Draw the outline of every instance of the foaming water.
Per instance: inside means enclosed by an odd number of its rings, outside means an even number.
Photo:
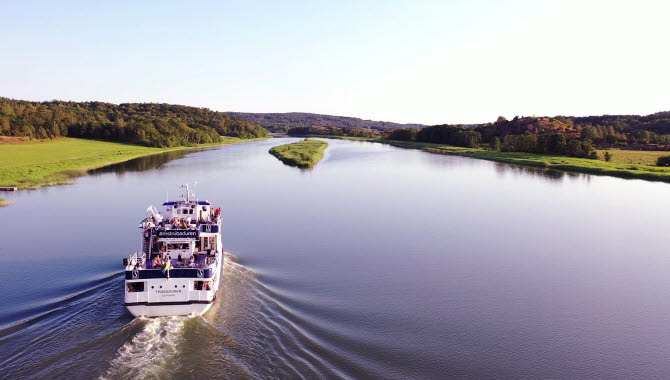
[[[134,336],[131,341],[123,345],[118,351],[118,356],[111,361],[109,371],[100,379],[141,379],[166,377],[176,369],[177,357],[180,352],[179,345],[183,338],[184,323],[187,317],[162,317],[150,319],[139,318],[131,322],[143,325],[141,331]]]
[[[236,262],[240,260],[234,255],[227,253],[223,270],[222,282],[218,299],[205,316],[145,318],[136,318],[129,326],[137,331],[128,342],[119,348],[116,357],[109,363],[107,372],[99,378],[104,379],[200,378],[205,377],[220,377],[222,373],[230,374],[238,378],[251,378],[259,376],[245,361],[249,356],[259,353],[249,339],[257,333],[257,322],[253,318],[256,309],[246,294],[254,291],[256,273]]]

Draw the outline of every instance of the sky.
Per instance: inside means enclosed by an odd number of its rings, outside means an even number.
[[[18,1],[0,0],[0,96],[18,99],[124,102],[158,102],[211,108],[220,111],[259,112],[309,112],[405,123],[475,123],[493,121],[498,117],[621,114],[645,114],[670,110],[670,26],[667,22],[670,1],[546,1],[542,0],[470,1],[253,1]]]

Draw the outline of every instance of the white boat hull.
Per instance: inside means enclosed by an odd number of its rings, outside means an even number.
[[[127,306],[127,308],[132,315],[136,317],[150,317],[173,316],[182,316],[199,315],[203,314],[209,310],[213,303],[204,304],[202,303],[195,304],[194,302],[190,304],[180,305],[143,305]]]
[[[216,300],[221,278],[223,274],[223,254],[217,254],[217,259],[212,269],[214,275],[210,277],[161,278],[126,280],[125,305],[131,314],[136,317],[186,316],[193,315],[200,315],[208,311]],[[212,287],[208,290],[197,290],[195,285],[199,282],[208,282]],[[144,290],[132,292],[128,291],[129,286],[142,282]]]

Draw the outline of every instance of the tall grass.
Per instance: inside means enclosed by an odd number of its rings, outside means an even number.
[[[302,168],[310,168],[317,164],[322,159],[324,152],[328,145],[326,142],[319,140],[305,140],[299,142],[277,146],[270,149],[269,152],[285,164]]]

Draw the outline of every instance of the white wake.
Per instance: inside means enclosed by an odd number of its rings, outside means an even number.
[[[176,367],[178,362],[178,346],[183,337],[184,322],[188,318],[180,317],[163,317],[149,319],[141,318],[142,322],[146,321],[142,331],[135,335],[131,341],[125,344],[118,350],[117,355],[110,364],[110,369],[100,379],[140,379],[161,377],[160,374],[167,373]]]

